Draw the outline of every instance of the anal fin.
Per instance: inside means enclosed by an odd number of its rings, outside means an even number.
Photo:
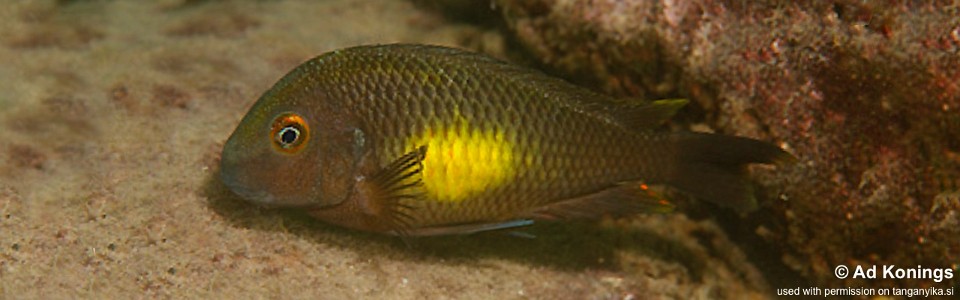
[[[526,215],[533,219],[550,220],[571,220],[598,219],[604,216],[622,217],[645,212],[652,212],[665,213],[673,211],[675,206],[655,191],[656,188],[639,181],[621,182],[615,186],[593,193],[553,203],[533,209]]]

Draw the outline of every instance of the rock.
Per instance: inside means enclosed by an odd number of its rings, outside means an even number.
[[[958,178],[960,167],[960,25],[959,8],[928,3],[891,5],[883,1],[748,2],[734,1],[679,1],[549,0],[515,1],[496,1],[517,39],[539,61],[574,81],[595,86],[607,93],[655,98],[689,97],[716,131],[774,141],[800,158],[801,163],[787,168],[755,170],[768,200],[759,211],[737,222],[765,225],[763,239],[784,250],[782,261],[818,284],[888,287],[953,286],[931,280],[865,279],[838,279],[833,272],[836,265],[890,265],[956,269],[960,254]]]

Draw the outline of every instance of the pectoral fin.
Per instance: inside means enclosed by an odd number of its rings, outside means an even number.
[[[655,188],[638,181],[622,182],[615,186],[590,194],[579,197],[553,203],[534,209],[527,214],[531,219],[554,220],[597,219],[604,216],[621,217],[644,212],[655,212],[664,213],[673,211],[674,206],[658,193],[654,191]]]
[[[389,229],[390,233],[406,236],[414,219],[408,212],[415,208],[404,203],[405,200],[416,200],[422,198],[422,180],[423,160],[426,154],[427,146],[421,146],[395,160],[370,178],[370,201],[368,205],[373,213],[384,221]]]

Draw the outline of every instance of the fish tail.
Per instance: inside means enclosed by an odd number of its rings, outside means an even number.
[[[782,165],[795,162],[796,158],[778,147],[765,142],[753,139],[715,134],[695,133],[681,133],[671,136],[675,150],[676,160],[672,172],[668,172],[666,182],[700,199],[724,206],[731,207],[739,211],[751,211],[757,209],[757,203],[752,186],[746,176],[746,165],[753,163]]]

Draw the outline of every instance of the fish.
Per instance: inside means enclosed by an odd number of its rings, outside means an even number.
[[[260,96],[224,144],[218,175],[227,188],[244,200],[261,206],[299,209],[324,222],[356,230],[402,236],[463,234],[525,226],[537,221],[558,221],[620,217],[639,213],[672,211],[674,206],[656,187],[669,187],[703,200],[746,212],[758,206],[744,168],[751,163],[784,164],[796,160],[792,155],[769,143],[754,139],[716,134],[666,131],[658,128],[688,102],[681,99],[649,101],[622,99],[597,93],[543,73],[482,54],[441,46],[410,44],[360,45],[322,54],[299,65]]]

